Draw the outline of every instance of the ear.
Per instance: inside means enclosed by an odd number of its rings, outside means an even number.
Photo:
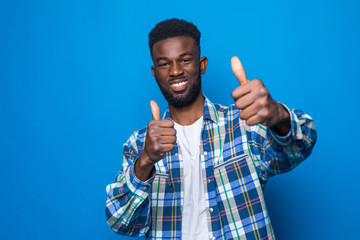
[[[200,58],[200,72],[202,75],[205,74],[208,63],[208,61],[207,57],[203,56],[205,57]]]
[[[157,83],[157,80],[155,70],[155,66],[151,66],[151,70],[152,74],[156,81]]]

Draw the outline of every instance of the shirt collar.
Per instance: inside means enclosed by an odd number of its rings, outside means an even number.
[[[218,124],[218,114],[216,109],[213,103],[205,96],[204,97],[205,101],[204,104],[204,108],[203,119],[212,121],[217,124]],[[163,116],[163,119],[167,119],[170,120],[171,118],[169,108],[167,108]]]

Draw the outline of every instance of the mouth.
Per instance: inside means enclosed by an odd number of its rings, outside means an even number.
[[[173,81],[170,84],[171,89],[175,92],[180,92],[186,89],[188,84],[188,81],[185,79],[181,79]]]

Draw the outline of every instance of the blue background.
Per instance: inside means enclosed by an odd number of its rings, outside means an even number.
[[[275,99],[295,108],[303,109],[315,119],[319,138],[311,157],[292,172],[270,179],[265,192],[268,207],[277,239],[357,239],[360,224],[359,170],[360,166],[357,137],[359,129],[359,81],[360,1],[338,0],[266,1],[163,1],[40,1],[0,0],[0,195],[0,239],[127,239],[113,233],[106,224],[104,209],[106,196],[105,188],[114,178],[121,165],[122,145],[134,130],[144,127],[151,118],[149,100],[154,99],[164,111],[166,104],[150,72],[151,61],[147,44],[147,34],[156,23],[166,18],[177,17],[194,21],[202,33],[202,54],[209,58],[208,70],[203,79],[204,92],[212,101],[227,104],[233,103],[229,93],[239,84],[230,69],[230,58],[234,55],[240,56],[249,79],[261,78]]]

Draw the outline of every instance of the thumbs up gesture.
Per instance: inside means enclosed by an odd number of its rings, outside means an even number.
[[[270,94],[260,79],[254,79],[250,81],[247,78],[243,67],[238,57],[234,56],[231,60],[231,64],[232,70],[241,85],[234,89],[231,94],[235,102],[236,108],[240,109],[239,117],[246,121],[247,125],[253,125],[260,124],[267,126],[274,127],[274,130],[280,135],[286,135],[290,129],[290,119],[289,114],[281,104],[272,99]]]
[[[135,162],[135,173],[138,178],[143,181],[149,178],[152,169],[155,163],[162,159],[163,155],[167,152],[172,151],[176,142],[176,130],[172,127],[174,127],[174,123],[170,120],[165,119],[161,119],[160,114],[160,109],[155,101],[150,101],[151,112],[153,116],[153,120],[148,123],[146,137],[145,141],[145,145],[139,159]]]

